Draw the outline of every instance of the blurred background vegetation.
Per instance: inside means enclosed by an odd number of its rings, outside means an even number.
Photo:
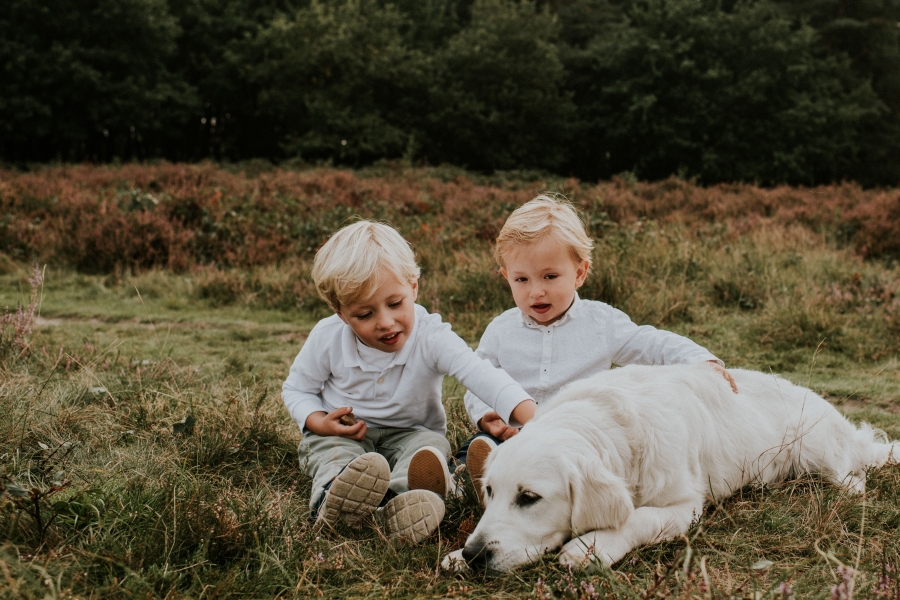
[[[0,23],[0,159],[16,167],[44,161],[125,161],[163,158],[172,161],[267,159],[271,161],[362,167],[381,159],[401,159],[412,164],[451,164],[477,171],[538,170],[594,181],[624,172],[648,181],[676,174],[706,184],[726,181],[808,184],[853,180],[865,186],[897,185],[900,175],[900,4],[895,0],[337,0],[5,0]]]

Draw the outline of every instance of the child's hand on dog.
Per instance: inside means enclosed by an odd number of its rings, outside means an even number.
[[[364,421],[356,420],[352,413],[352,407],[341,407],[329,413],[321,411],[310,414],[306,422],[306,428],[319,436],[339,436],[359,441],[364,439],[367,430],[367,426]],[[354,422],[351,426],[344,423]]]
[[[494,437],[505,441],[512,437],[518,433],[518,429],[507,425],[502,419],[498,413],[494,412],[488,412],[480,419],[478,425],[480,429]]]

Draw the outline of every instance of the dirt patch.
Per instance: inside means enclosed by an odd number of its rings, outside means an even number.
[[[292,332],[290,333],[284,333],[276,335],[275,338],[281,341],[293,343],[303,342],[308,338],[309,334],[301,332]]]
[[[34,319],[34,324],[39,327],[57,327],[75,323],[79,324],[102,325],[114,325],[118,321],[107,321],[94,317],[87,318],[77,317],[54,317],[48,318],[37,316]]]
[[[893,414],[900,414],[900,404],[893,402],[882,400],[880,401],[869,398],[843,398],[828,396],[822,396],[840,410],[848,414],[862,410],[874,408]]]
[[[67,317],[47,318],[36,316],[34,319],[34,324],[39,327],[57,327],[69,324],[84,324],[106,326],[120,326],[122,325],[147,329],[153,329],[173,327],[189,327],[197,329],[206,329],[211,326],[205,322],[176,322],[166,321],[152,322],[139,318],[134,318],[115,320],[104,320],[94,317],[87,318],[75,317]]]

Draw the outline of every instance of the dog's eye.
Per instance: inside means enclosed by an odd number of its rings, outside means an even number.
[[[531,506],[543,498],[539,495],[530,491],[521,491],[517,496],[515,501],[517,506],[524,507]]]
[[[492,490],[491,486],[486,486],[485,491],[485,492],[488,497],[492,497]]]

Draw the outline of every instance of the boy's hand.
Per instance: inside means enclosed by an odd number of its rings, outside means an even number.
[[[487,412],[478,422],[478,427],[483,431],[498,439],[505,441],[512,437],[518,433],[518,429],[508,426],[496,412]]]
[[[736,394],[738,393],[738,389],[736,383],[730,373],[723,367],[717,362],[712,360],[708,361],[726,380],[730,384],[732,391]]]
[[[351,407],[341,407],[329,413],[322,411],[315,412],[309,415],[305,425],[307,429],[320,436],[335,436],[344,437],[359,441],[364,438],[367,430],[367,425],[361,420],[354,425],[350,426],[345,425],[340,422],[340,418],[353,412]]]

